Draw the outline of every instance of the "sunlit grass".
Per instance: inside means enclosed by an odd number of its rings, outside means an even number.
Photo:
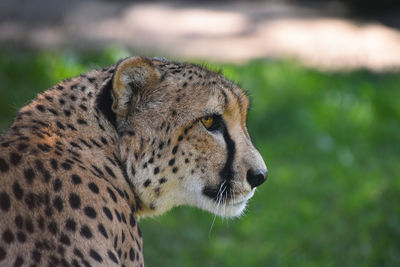
[[[242,66],[225,64],[222,71],[232,79],[240,82],[244,89],[248,90],[252,100],[252,108],[249,115],[249,129],[270,170],[270,178],[258,191],[252,200],[245,216],[239,219],[217,219],[210,232],[213,216],[197,209],[185,207],[178,208],[164,216],[143,220],[141,224],[144,234],[146,266],[398,266],[400,262],[400,170],[399,166],[400,158],[400,73],[375,74],[367,71],[345,72],[321,72],[309,69],[291,61],[265,61],[259,60]],[[63,79],[74,76],[93,68],[106,66],[127,55],[126,51],[113,48],[100,52],[28,52],[0,51],[0,128],[4,129],[9,124],[18,108],[31,99],[39,92]]]

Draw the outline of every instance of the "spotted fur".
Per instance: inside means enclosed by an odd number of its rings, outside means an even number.
[[[33,101],[19,111],[13,124],[0,138],[0,266],[143,266],[142,237],[137,221],[141,217],[161,214],[178,205],[193,205],[222,216],[237,216],[244,210],[247,200],[253,195],[255,188],[266,179],[266,168],[262,158],[252,144],[246,128],[247,98],[240,88],[220,75],[195,65],[171,62],[161,59],[150,59],[132,56],[114,65],[66,80],[41,94]],[[206,116],[212,116],[215,120],[214,129],[206,129],[199,120]]]

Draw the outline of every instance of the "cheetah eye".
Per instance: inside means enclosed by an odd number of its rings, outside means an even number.
[[[211,115],[213,116],[206,116],[200,119],[201,122],[206,129],[210,131],[214,131],[218,129],[220,125],[220,116],[216,115]]]

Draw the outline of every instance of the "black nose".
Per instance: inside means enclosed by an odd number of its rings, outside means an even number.
[[[268,175],[268,171],[267,170],[259,169],[249,169],[247,172],[247,180],[249,184],[250,184],[252,188],[256,187],[260,185],[264,182],[265,182]]]

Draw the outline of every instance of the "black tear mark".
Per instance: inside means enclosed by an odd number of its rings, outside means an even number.
[[[205,186],[203,189],[203,194],[216,201],[223,199],[230,194],[231,190],[232,190],[232,186],[230,181],[233,179],[234,175],[233,167],[233,163],[236,151],[235,143],[232,139],[229,133],[225,123],[222,119],[221,121],[221,128],[226,145],[227,153],[227,158],[224,166],[220,172],[219,175],[221,179],[220,183],[216,187],[210,186]]]
[[[227,129],[226,125],[222,120],[222,127],[223,137],[225,141],[227,148],[226,146],[227,152],[227,159],[225,164],[223,168],[220,172],[220,176],[222,180],[222,181],[226,181],[228,182],[233,179],[234,174],[233,167],[233,163],[236,151],[235,143],[232,139]]]

